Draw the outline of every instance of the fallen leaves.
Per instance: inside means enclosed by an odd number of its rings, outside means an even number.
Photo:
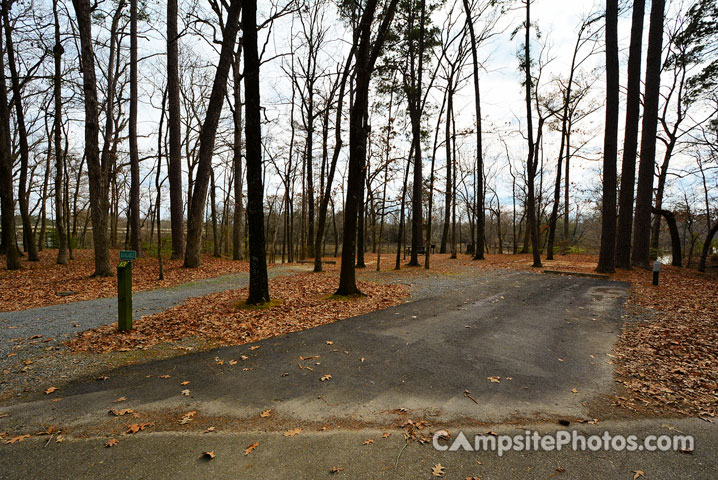
[[[500,378],[502,377],[496,376],[489,376],[488,379],[491,383],[500,383]]]
[[[116,276],[89,278],[94,270],[94,257],[92,249],[74,249],[74,260],[66,265],[56,265],[57,249],[47,249],[38,252],[40,261],[36,262],[23,262],[22,270],[12,271],[0,268],[0,282],[3,286],[3,291],[0,297],[0,311],[16,311],[36,307],[100,298],[117,296]],[[157,260],[151,257],[139,258],[133,262],[133,292],[172,286],[196,280],[249,271],[248,262],[214,257],[210,255],[202,255],[200,267],[190,269],[182,268],[183,259],[172,260],[165,257],[163,266],[164,280],[158,282],[159,268]],[[119,254],[118,250],[110,250],[112,260],[118,259]]]
[[[433,466],[431,470],[432,474],[432,476],[437,477],[442,477],[446,472],[446,468],[439,463]]]
[[[190,381],[184,381],[180,383],[181,386],[185,386],[190,384]]]
[[[115,416],[123,416],[129,414],[133,414],[134,412],[133,410],[128,408],[129,409],[113,409],[109,411],[109,413]]]
[[[113,439],[108,440],[105,444],[105,448],[110,448],[116,446],[119,442],[118,440],[113,438]]]
[[[361,444],[364,445],[369,445],[374,444],[374,440],[372,439],[368,439],[366,440]]]
[[[135,434],[146,429],[146,428],[151,426],[154,424],[150,422],[146,422],[142,423],[129,425],[127,427],[126,434]]]
[[[181,391],[181,394],[185,396],[190,396],[190,390],[188,389],[186,389]]]
[[[207,460],[211,460],[217,457],[213,449],[213,451],[212,451],[207,451],[202,453],[202,458],[206,459]]]
[[[293,437],[301,433],[302,429],[303,428],[297,428],[286,431],[285,431],[283,435],[286,437]]]
[[[44,394],[48,395],[58,390],[58,388],[53,386],[45,390]]]
[[[197,412],[195,411],[191,411],[186,413],[185,413],[178,422],[180,425],[184,425],[192,421],[194,416]]]
[[[247,456],[259,446],[259,442],[255,442],[248,446],[244,451],[244,455]]]
[[[331,468],[330,467],[329,473],[334,474],[338,473],[345,470],[345,468],[344,467],[340,467],[336,466]]]
[[[5,444],[11,444],[20,443],[24,441],[26,439],[31,437],[31,435],[29,434],[24,434],[22,435],[10,438],[9,440],[5,441]]]
[[[263,418],[268,418],[270,415],[271,417],[272,409],[267,409],[267,410],[260,412],[260,417]]]
[[[323,375],[320,379],[321,382],[324,382],[331,379],[332,377],[332,375],[330,374],[325,374],[327,375]]]
[[[624,328],[615,349],[614,365],[617,379],[625,389],[625,397],[615,397],[617,405],[633,410],[652,410],[657,412],[696,416],[705,418],[718,416],[718,404],[714,393],[718,390],[718,331],[718,287],[717,276],[664,265],[661,274],[661,286],[651,286],[651,274],[637,269],[626,274],[632,284],[626,310],[635,321],[624,322]]]
[[[633,478],[633,480],[636,480],[641,477],[645,477],[645,472],[642,470],[636,470],[631,472],[634,473]]]
[[[347,301],[328,298],[336,289],[337,277],[334,273],[328,272],[320,276],[309,273],[299,273],[288,276],[276,277],[270,280],[270,288],[274,295],[283,299],[282,303],[267,309],[236,308],[237,299],[246,297],[248,289],[230,290],[187,299],[182,303],[163,312],[143,317],[133,322],[133,330],[119,335],[115,325],[108,325],[78,333],[67,345],[73,352],[89,352],[102,353],[114,351],[127,351],[138,347],[147,348],[162,342],[177,342],[190,337],[217,345],[241,345],[314,327],[399,304],[409,294],[407,285],[359,282],[359,287],[367,296],[355,301]],[[252,345],[248,350],[255,351],[262,345]],[[241,360],[249,360],[248,355],[241,355]]]
[[[122,402],[127,400],[127,398],[123,396],[122,396],[113,401],[113,403],[117,403]]]

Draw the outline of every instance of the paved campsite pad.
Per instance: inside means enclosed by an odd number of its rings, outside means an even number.
[[[282,467],[304,462],[303,470],[294,470],[300,479],[327,475],[329,467],[311,458],[335,452],[338,460],[372,472],[369,477],[429,475],[430,460],[447,458],[427,445],[418,454],[413,443],[405,462],[417,459],[398,475],[389,461],[403,446],[402,431],[395,431],[391,454],[368,444],[351,456],[347,444],[365,437],[385,441],[373,429],[394,429],[407,418],[428,420],[432,430],[440,427],[477,429],[489,424],[518,425],[593,417],[593,406],[616,392],[610,354],[618,334],[626,285],[594,279],[538,275],[520,272],[496,271],[478,274],[472,283],[458,277],[454,289],[437,285],[437,296],[420,299],[396,307],[249,345],[231,347],[107,371],[103,383],[91,379],[56,385],[61,388],[50,396],[30,394],[20,403],[0,409],[10,416],[0,419],[0,430],[22,433],[44,430],[50,425],[69,431],[68,449],[89,476],[104,458],[111,465],[127,465],[130,451],[152,452],[132,463],[168,462],[176,475],[191,478],[201,473],[191,453],[225,448],[236,473],[245,472],[253,478],[276,478]],[[35,471],[65,443],[43,449],[36,439],[4,448],[14,451],[9,469],[18,473]],[[86,434],[108,438],[135,421],[156,421],[156,426],[133,437],[119,436],[123,449],[115,446],[96,455],[84,455],[84,441],[72,438]],[[282,437],[280,433],[261,433],[272,454],[243,455],[239,445],[260,429],[279,432],[301,426],[306,430],[297,438]],[[114,419],[106,411],[119,406],[140,412],[140,420]],[[541,466],[549,476],[560,463],[558,457],[542,454],[533,457]],[[672,453],[665,457],[682,469],[695,463],[698,472],[705,471],[705,463],[679,459]],[[210,438],[199,430],[210,424],[235,436]],[[198,411],[195,424],[178,425],[182,413],[193,410]],[[518,454],[516,468],[530,468],[524,455]],[[180,437],[154,430],[192,430]],[[259,411],[273,409],[270,419],[259,419]],[[460,462],[467,470],[474,458],[465,455]],[[98,450],[105,440],[96,438],[90,449]],[[190,457],[177,458],[172,444]],[[221,461],[207,465],[209,475],[216,464],[221,474]],[[595,467],[607,458],[586,460]],[[330,425],[329,432],[318,431],[322,424]],[[125,403],[113,404],[118,397],[127,397]],[[714,438],[710,425],[704,437]],[[567,462],[581,462],[569,454]],[[195,467],[179,467],[188,462]]]

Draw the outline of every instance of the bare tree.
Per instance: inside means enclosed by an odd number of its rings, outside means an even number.
[[[619,210],[617,230],[616,266],[620,268],[630,268],[631,236],[635,179],[640,103],[641,57],[645,0],[633,0],[633,7],[630,46],[629,51],[625,130],[619,199]]]
[[[354,103],[350,112],[350,147],[346,199],[344,213],[344,234],[339,285],[337,295],[349,295],[362,294],[357,286],[354,261],[356,237],[357,214],[359,209],[360,191],[363,187],[363,172],[366,161],[366,149],[367,129],[366,120],[368,109],[369,83],[378,56],[382,48],[399,0],[391,0],[384,10],[384,15],[373,43],[371,36],[371,28],[376,14],[377,0],[367,0],[359,23],[357,36],[358,40],[355,55],[355,70],[356,74]]]
[[[665,0],[654,0],[651,7],[647,57],[646,58],[646,80],[644,110],[641,137],[641,148],[635,209],[633,236],[633,247],[631,259],[633,265],[645,268],[649,268],[650,252],[650,232],[653,184],[653,171],[655,163],[656,137],[661,70],[664,10]]]
[[[192,200],[188,217],[187,238],[184,266],[192,268],[199,266],[203,215],[212,166],[217,128],[227,88],[227,78],[234,55],[234,47],[239,26],[239,13],[240,9],[239,0],[232,0],[227,11],[227,19],[223,29],[223,37],[221,49],[204,122],[200,134],[199,143],[198,167],[192,194]]]
[[[616,170],[619,103],[619,81],[618,38],[617,28],[618,20],[618,0],[606,0],[606,107],[604,141],[602,216],[601,244],[597,271],[607,273],[615,272],[616,220],[616,190],[617,174]]]
[[[242,6],[243,51],[245,60],[244,81],[246,100],[245,109],[246,164],[247,176],[247,207],[250,263],[250,275],[248,304],[258,304],[270,301],[266,260],[263,209],[262,159],[261,148],[260,87],[259,77],[260,63],[258,56],[256,12],[257,8],[256,0],[245,0]]]
[[[0,198],[2,210],[2,244],[6,251],[6,265],[8,270],[16,270],[20,268],[18,252],[16,247],[15,228],[15,218],[11,148],[9,117],[5,78],[5,75],[0,75]],[[0,72],[4,72],[4,58],[0,54]],[[2,51],[2,37],[0,33],[0,51]]]

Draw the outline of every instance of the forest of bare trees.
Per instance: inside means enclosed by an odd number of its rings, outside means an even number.
[[[249,303],[269,302],[267,264],[312,259],[315,271],[322,271],[322,258],[341,257],[338,295],[360,294],[355,270],[376,259],[376,269],[430,266],[431,254],[469,255],[478,262],[488,254],[531,254],[534,266],[568,253],[598,253],[598,272],[613,272],[617,268],[649,268],[653,259],[704,271],[710,266],[718,240],[718,8],[713,0],[590,3],[566,24],[555,26],[540,0],[366,0],[359,2],[320,0],[226,0],[147,2],[139,0],[0,1],[0,184],[3,256],[10,271],[38,259],[38,252],[56,248],[57,264],[72,263],[75,249],[94,249],[94,276],[113,276],[112,249],[126,248],[148,257],[183,259],[185,268],[199,267],[203,254],[250,261]]]

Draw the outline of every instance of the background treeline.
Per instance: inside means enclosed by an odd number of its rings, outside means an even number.
[[[675,264],[706,266],[718,220],[718,33],[716,4],[710,0],[606,2],[571,26],[571,44],[556,46],[540,27],[542,2],[405,0],[291,0],[269,3],[207,0],[148,2],[128,0],[38,2],[2,0],[0,115],[2,249],[10,269],[37,258],[39,249],[58,248],[58,264],[71,261],[74,248],[95,248],[95,275],[112,275],[109,248],[132,248],[143,254],[184,258],[186,268],[198,266],[201,252],[241,259],[251,254],[255,300],[267,299],[265,263],[314,258],[319,271],[322,256],[343,256],[341,292],[355,293],[353,270],[365,264],[367,254],[385,252],[385,266],[417,265],[424,251],[458,254],[533,253],[535,265],[557,253],[600,252],[599,270],[648,265],[650,258],[669,258]],[[508,40],[517,82],[497,88],[491,68],[504,59]],[[498,118],[496,104],[511,91],[523,112]]]

